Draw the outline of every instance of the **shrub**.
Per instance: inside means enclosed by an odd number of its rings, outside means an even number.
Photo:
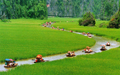
[[[111,20],[110,20],[108,28],[120,28],[120,11],[119,11],[113,16],[112,16]]]
[[[79,20],[79,25],[88,26],[95,26],[95,20],[93,15],[89,12],[88,12],[83,16],[82,20]]]

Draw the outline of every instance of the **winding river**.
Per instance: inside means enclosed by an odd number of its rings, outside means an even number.
[[[95,52],[89,54],[93,54],[96,53],[101,52],[100,48],[102,47],[99,45],[103,44],[104,45],[108,42],[112,43],[111,44],[111,46],[108,46],[106,47],[107,49],[108,50],[112,48],[115,48],[120,46],[120,43],[114,40],[99,36],[92,35],[92,37],[96,42],[94,46],[90,48]],[[67,53],[62,53],[64,54],[60,54],[49,56],[43,57],[44,60],[55,61],[53,60],[58,60],[62,59],[67,58],[65,54]],[[31,60],[36,58],[30,58],[31,59],[17,61],[15,62],[18,63],[18,66],[26,64],[30,64],[30,65],[35,63],[33,62],[35,61]],[[7,71],[11,69],[13,68],[4,68],[4,64],[0,64],[0,71]],[[88,54],[81,51],[83,50],[77,50],[79,51],[75,51],[76,56],[79,55],[83,55]],[[79,35],[80,35],[83,33],[77,32],[72,32]]]

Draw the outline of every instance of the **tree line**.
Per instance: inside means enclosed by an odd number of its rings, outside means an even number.
[[[83,15],[87,12],[92,12],[94,14],[96,18],[99,18],[105,20],[111,19],[109,18],[118,11],[119,5],[119,0],[48,0],[46,1],[50,3],[50,7],[48,9],[48,15],[51,16],[55,16],[70,17],[83,17]]]
[[[0,5],[1,9],[0,7],[1,11],[1,17],[2,15],[6,15],[6,16],[8,19],[15,18],[15,19],[24,17],[25,18],[36,18],[43,19],[47,18],[48,11],[47,10],[46,4],[46,0],[0,0]]]

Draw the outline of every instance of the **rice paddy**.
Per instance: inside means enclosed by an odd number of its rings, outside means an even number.
[[[27,58],[34,57],[37,55],[36,54],[40,53],[44,56],[60,53],[66,52],[69,50],[76,50],[81,49],[86,47],[86,45],[90,46],[94,45],[95,41],[84,36],[71,33],[62,31],[55,30],[47,28],[42,27],[39,25],[45,22],[43,19],[42,21],[36,20],[23,20],[26,21],[25,24],[21,18],[21,22],[19,19],[16,23],[16,20],[11,20],[11,22],[9,23],[4,23],[0,22],[0,32],[2,33],[0,36],[0,40],[2,40],[2,43],[0,43],[0,61],[1,61],[7,57],[8,57],[7,53],[10,53],[11,56],[8,56],[14,59],[17,58],[17,60],[20,56],[20,60],[22,58]],[[0,75],[35,75],[39,74],[44,75],[89,75],[119,75],[120,68],[119,67],[120,57],[119,55],[120,51],[120,47],[118,48],[112,49],[108,51],[105,51],[101,53],[97,53],[92,55],[83,55],[72,58],[68,58],[61,60],[53,61],[51,62],[39,63],[32,65],[27,65],[19,66],[12,70],[7,72],[0,72]],[[76,18],[74,22],[71,21],[74,19],[69,19],[69,21],[66,19],[65,19],[60,22],[60,18],[56,18],[56,20],[52,18],[51,18],[46,21],[56,21],[56,23],[52,25],[55,27],[64,28],[68,30],[72,30],[82,32],[89,32],[97,35],[106,37],[114,39],[120,42],[120,37],[119,39],[120,33],[119,35],[120,29],[109,29],[105,27],[108,25],[108,21],[102,21],[98,20],[95,27],[89,27],[79,26]],[[101,28],[99,28],[99,24],[105,22],[105,26],[104,26]],[[13,56],[15,55],[16,57]]]

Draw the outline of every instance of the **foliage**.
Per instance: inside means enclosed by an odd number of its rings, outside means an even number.
[[[82,20],[79,20],[79,25],[88,26],[95,26],[95,20],[93,15],[89,12],[88,12],[83,16]]]
[[[8,19],[15,18],[19,18],[23,17],[28,18],[35,18],[44,19],[42,18],[46,19],[47,17],[47,13],[46,0],[3,0],[3,3],[1,4],[2,8],[2,12],[6,12],[5,13]]]
[[[118,11],[112,18],[109,23],[108,29],[109,28],[120,28],[120,13],[119,15],[120,11]]]
[[[62,17],[60,16],[65,17],[83,17],[84,14],[89,11],[95,14],[95,18],[98,18],[104,20],[109,20],[112,15],[115,14],[116,11],[118,11],[119,0],[51,0],[50,3],[50,7],[48,8],[48,12],[49,16],[58,16]]]

